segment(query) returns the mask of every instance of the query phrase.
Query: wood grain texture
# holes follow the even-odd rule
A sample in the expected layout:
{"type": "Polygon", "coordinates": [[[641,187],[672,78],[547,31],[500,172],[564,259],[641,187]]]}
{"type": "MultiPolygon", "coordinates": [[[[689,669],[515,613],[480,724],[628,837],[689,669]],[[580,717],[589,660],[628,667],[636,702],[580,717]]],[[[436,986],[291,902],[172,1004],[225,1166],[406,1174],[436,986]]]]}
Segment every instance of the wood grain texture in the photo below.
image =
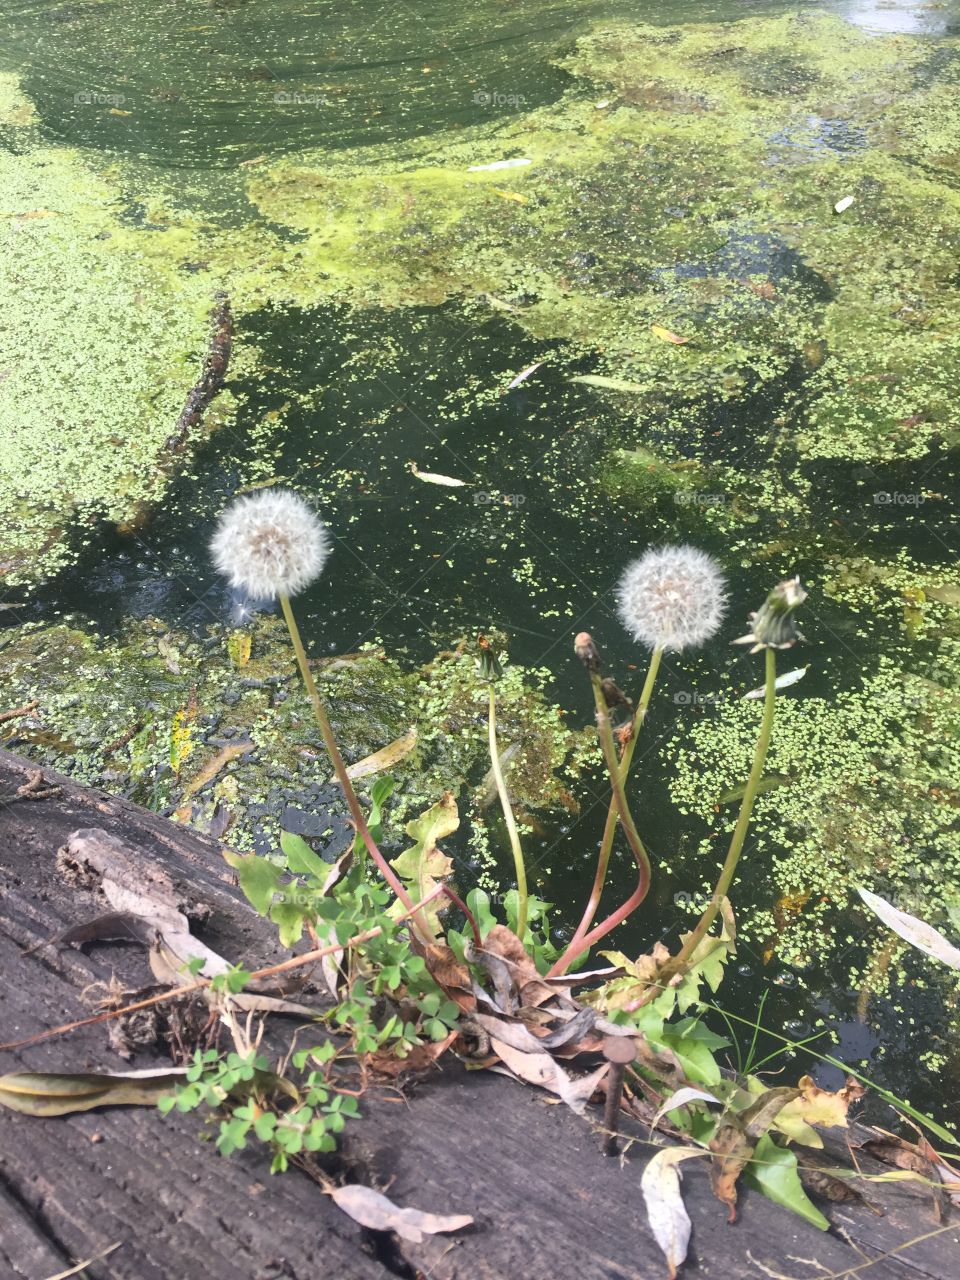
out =
{"type": "MultiPolygon", "coordinates": [[[[638,1178],[651,1149],[641,1128],[623,1160],[601,1157],[592,1113],[581,1119],[535,1090],[455,1064],[404,1092],[374,1091],[362,1102],[366,1120],[349,1128],[339,1168],[351,1179],[379,1187],[400,1204],[475,1216],[473,1229],[416,1246],[362,1230],[341,1213],[314,1183],[298,1172],[272,1179],[262,1153],[248,1150],[225,1161],[203,1137],[201,1119],[128,1107],[42,1121],[0,1110],[0,1280],[41,1280],[119,1240],[123,1246],[86,1272],[92,1280],[368,1280],[664,1280],[666,1269],[646,1225],[638,1178]]],[[[79,999],[84,986],[113,977],[132,988],[150,980],[143,948],[119,943],[92,943],[82,950],[26,949],[102,910],[92,891],[63,883],[55,852],[79,828],[100,827],[122,840],[132,855],[167,873],[184,896],[210,907],[209,919],[194,930],[214,951],[252,967],[280,958],[273,932],[248,908],[214,842],[121,800],[82,788],[45,770],[64,790],[55,799],[12,804],[0,811],[0,1040],[14,1040],[91,1012],[79,999]]],[[[689,1276],[817,1279],[861,1265],[936,1227],[928,1191],[905,1184],[869,1188],[870,1198],[886,1210],[882,1218],[862,1208],[829,1207],[836,1229],[825,1235],[753,1193],[742,1193],[740,1221],[731,1227],[709,1189],[706,1166],[691,1160],[684,1165],[684,1195],[694,1226],[689,1276]]],[[[0,1070],[125,1070],[99,1026],[0,1056],[0,1070]]],[[[953,1229],[861,1272],[868,1280],[953,1280],[960,1275],[959,1233],[953,1229]]],[[[15,791],[33,768],[28,762],[0,751],[0,794],[15,791]]],[[[138,1054],[136,1067],[164,1064],[161,1055],[138,1054]]]]}

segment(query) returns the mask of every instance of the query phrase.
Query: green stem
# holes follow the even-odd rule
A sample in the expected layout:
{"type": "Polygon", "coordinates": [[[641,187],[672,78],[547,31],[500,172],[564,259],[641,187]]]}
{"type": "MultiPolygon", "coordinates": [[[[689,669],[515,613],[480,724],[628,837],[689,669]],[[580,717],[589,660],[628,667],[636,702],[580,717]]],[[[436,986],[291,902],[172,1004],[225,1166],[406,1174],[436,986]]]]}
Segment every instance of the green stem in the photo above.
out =
{"type": "Polygon", "coordinates": [[[749,825],[758,788],[763,773],[774,721],[776,690],[776,651],[768,646],[765,651],[766,657],[764,710],[752,765],[743,797],[737,822],[720,876],[710,902],[693,932],[688,938],[677,957],[667,965],[665,973],[679,973],[689,962],[696,948],[703,939],[720,910],[723,899],[727,897],[734,877],[749,825]]]}
{"type": "MultiPolygon", "coordinates": [[[[580,922],[568,946],[550,970],[550,976],[557,976],[565,972],[587,949],[583,944],[597,911],[605,882],[619,813],[615,797],[611,797],[600,847],[594,883],[580,922]]],[[[660,646],[653,651],[638,706],[633,721],[631,735],[623,749],[618,769],[622,782],[626,783],[639,733],[645,719],[658,673],[663,652],[660,646]]],[[[602,936],[620,922],[617,920],[606,929],[607,921],[597,928],[603,931],[595,936],[602,936]]]]}
{"type": "Polygon", "coordinates": [[[279,599],[297,661],[327,752],[330,757],[337,778],[342,788],[356,829],[371,856],[387,883],[415,921],[422,934],[430,941],[436,941],[436,936],[424,913],[416,907],[403,885],[378,848],[370,832],[335,739],[326,710],[317,690],[289,599],[286,595],[280,594],[279,599]]]}
{"type": "Polygon", "coordinates": [[[489,692],[488,736],[492,770],[509,837],[515,865],[518,894],[517,934],[522,942],[525,934],[528,910],[528,893],[523,852],[511,804],[502,773],[496,731],[496,712],[495,687],[491,680],[489,692]]]}

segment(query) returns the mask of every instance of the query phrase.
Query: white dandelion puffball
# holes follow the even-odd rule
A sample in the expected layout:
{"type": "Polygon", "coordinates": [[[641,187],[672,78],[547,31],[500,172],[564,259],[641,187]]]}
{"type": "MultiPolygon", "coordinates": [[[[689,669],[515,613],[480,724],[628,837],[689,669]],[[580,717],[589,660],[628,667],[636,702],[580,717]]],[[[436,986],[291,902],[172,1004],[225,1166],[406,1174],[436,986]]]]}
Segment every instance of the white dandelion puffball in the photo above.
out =
{"type": "Polygon", "coordinates": [[[280,595],[292,596],[302,591],[322,573],[330,552],[329,533],[307,502],[290,490],[270,488],[235,500],[221,515],[209,547],[217,570],[225,575],[232,586],[259,600],[280,595]]]}
{"type": "Polygon", "coordinates": [[[726,602],[726,583],[718,563],[707,554],[689,545],[659,547],[649,551],[628,566],[617,587],[618,616],[635,639],[650,647],[676,651],[702,644],[716,632],[724,615],[726,602]]]}

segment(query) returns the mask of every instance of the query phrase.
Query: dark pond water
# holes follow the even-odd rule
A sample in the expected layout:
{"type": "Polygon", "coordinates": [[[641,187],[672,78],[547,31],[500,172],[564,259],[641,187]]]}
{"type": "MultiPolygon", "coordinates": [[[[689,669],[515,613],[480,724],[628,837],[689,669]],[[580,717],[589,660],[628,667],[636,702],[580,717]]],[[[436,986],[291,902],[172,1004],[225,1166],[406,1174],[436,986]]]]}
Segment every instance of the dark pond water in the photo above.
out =
{"type": "MultiPolygon", "coordinates": [[[[205,447],[141,534],[96,533],[77,569],[33,595],[28,608],[44,619],[69,611],[107,632],[132,613],[196,628],[243,616],[206,561],[205,544],[217,513],[245,478],[253,457],[268,455],[275,474],[316,495],[337,539],[331,569],[301,604],[302,625],[317,651],[346,652],[375,637],[412,662],[424,661],[459,635],[497,626],[509,634],[511,658],[555,673],[554,695],[576,724],[590,718],[590,698],[570,653],[571,632],[588,625],[621,678],[641,660],[614,616],[611,590],[626,560],[657,539],[692,539],[725,560],[724,541],[707,533],[695,509],[665,502],[645,527],[593,489],[588,479],[613,444],[630,446],[621,417],[591,390],[568,379],[594,370],[593,358],[560,343],[534,341],[508,316],[450,302],[433,309],[352,312],[344,308],[264,309],[242,319],[240,335],[267,353],[270,372],[240,377],[241,415],[205,447]],[[408,462],[469,483],[458,492],[425,484],[410,473],[408,462]],[[537,360],[546,362],[537,375],[506,395],[482,393],[537,360]],[[272,436],[262,423],[293,394],[298,402],[272,436]]],[[[471,4],[250,0],[15,3],[2,0],[0,67],[17,70],[50,138],[133,157],[160,170],[223,171],[223,191],[235,191],[237,162],[307,148],[375,147],[485,123],[497,95],[499,111],[521,113],[559,98],[568,82],[553,57],[597,21],[636,16],[636,5],[491,2],[471,4]],[[92,94],[113,96],[117,113],[90,109],[92,94]]],[[[800,1036],[824,1016],[841,1035],[838,1053],[869,1059],[878,1037],[854,1017],[855,998],[831,956],[800,975],[744,946],[737,988],[724,996],[733,1011],[750,1016],[765,997],[765,1021],[800,1036]]],[[[857,532],[875,557],[905,549],[936,564],[960,551],[949,523],[864,507],[871,491],[908,487],[911,464],[832,463],[812,491],[810,522],[857,532]]],[[[718,400],[688,441],[691,455],[746,468],[770,448],[770,426],[782,405],[803,392],[799,372],[730,408],[718,400]]],[[[672,734],[676,717],[701,714],[673,696],[721,682],[746,690],[758,683],[757,664],[723,637],[698,656],[668,661],[649,732],[657,742],[672,734]]],[[[649,843],[679,868],[656,887],[626,946],[673,934],[680,919],[673,896],[699,884],[684,868],[682,837],[667,800],[669,776],[648,776],[649,843]]],[[[552,869],[540,887],[572,916],[605,815],[602,784],[596,779],[571,830],[548,832],[533,860],[552,869]]],[[[807,626],[808,693],[830,696],[857,683],[862,662],[848,610],[818,598],[807,626]]],[[[692,274],[760,274],[808,290],[812,301],[828,299],[831,288],[779,241],[753,232],[685,268],[692,274]]],[[[952,31],[955,8],[839,0],[832,8],[868,30],[937,36],[952,31]]],[[[916,1041],[898,1032],[892,1005],[879,1014],[885,1033],[884,1081],[937,1108],[940,1101],[915,1071],[916,1041]]],[[[796,5],[663,2],[643,6],[643,21],[667,26],[781,12],[796,5]]],[[[735,629],[770,587],[768,569],[735,563],[730,614],[735,629]]],[[[856,128],[832,118],[817,144],[839,152],[862,144],[856,128]]],[[[920,1026],[939,1017],[935,993],[913,995],[910,1012],[920,1026]]],[[[746,871],[744,891],[756,902],[773,892],[762,867],[746,871]]],[[[876,622],[870,650],[879,654],[899,624],[890,616],[876,622]]],[[[792,569],[815,577],[823,547],[792,569]]],[[[772,144],[773,162],[794,145],[787,134],[772,144]]],[[[941,465],[939,484],[956,482],[955,462],[941,465]]]]}

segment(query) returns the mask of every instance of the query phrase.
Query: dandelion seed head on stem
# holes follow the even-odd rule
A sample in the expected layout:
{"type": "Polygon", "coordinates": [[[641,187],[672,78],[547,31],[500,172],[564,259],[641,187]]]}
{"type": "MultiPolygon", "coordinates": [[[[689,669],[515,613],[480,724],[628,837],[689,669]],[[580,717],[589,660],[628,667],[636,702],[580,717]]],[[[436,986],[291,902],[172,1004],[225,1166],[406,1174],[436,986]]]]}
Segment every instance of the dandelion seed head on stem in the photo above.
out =
{"type": "Polygon", "coordinates": [[[618,614],[625,628],[639,641],[650,648],[676,651],[701,645],[715,634],[724,616],[726,604],[726,583],[718,563],[707,554],[689,545],[678,545],[652,549],[628,566],[617,587],[618,614]]]}
{"type": "Polygon", "coordinates": [[[290,490],[271,488],[238,498],[221,515],[209,546],[215,566],[237,588],[258,599],[295,595],[301,592],[322,573],[330,553],[329,532],[306,501],[290,490]]]}

